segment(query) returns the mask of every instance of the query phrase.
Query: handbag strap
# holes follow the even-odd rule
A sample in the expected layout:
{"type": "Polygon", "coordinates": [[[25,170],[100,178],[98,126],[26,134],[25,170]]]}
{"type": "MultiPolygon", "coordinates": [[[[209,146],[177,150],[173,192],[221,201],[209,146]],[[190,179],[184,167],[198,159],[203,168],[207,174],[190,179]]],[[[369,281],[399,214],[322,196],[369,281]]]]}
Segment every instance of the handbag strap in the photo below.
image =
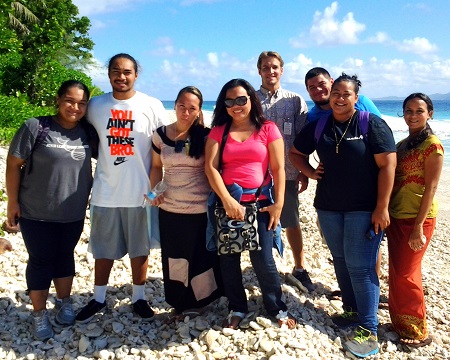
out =
{"type": "Polygon", "coordinates": [[[231,121],[229,122],[227,122],[222,136],[222,140],[219,151],[219,163],[218,170],[220,174],[222,172],[223,162],[222,158],[225,145],[231,126],[231,121]]]}
{"type": "MultiPolygon", "coordinates": [[[[222,141],[220,145],[219,154],[219,164],[218,169],[219,173],[222,173],[223,162],[222,158],[226,141],[231,127],[231,121],[227,122],[222,136],[222,141]]],[[[264,178],[262,183],[255,193],[255,201],[258,201],[260,195],[262,191],[262,190],[265,180],[269,173],[269,169],[267,168],[264,178]]]]}

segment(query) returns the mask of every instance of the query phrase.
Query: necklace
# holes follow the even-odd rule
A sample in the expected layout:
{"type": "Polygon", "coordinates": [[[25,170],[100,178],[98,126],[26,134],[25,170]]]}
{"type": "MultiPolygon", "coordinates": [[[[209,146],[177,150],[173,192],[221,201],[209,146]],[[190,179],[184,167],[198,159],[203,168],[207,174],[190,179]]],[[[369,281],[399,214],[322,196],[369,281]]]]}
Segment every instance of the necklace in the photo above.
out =
{"type": "Polygon", "coordinates": [[[350,118],[348,123],[342,135],[338,141],[337,137],[336,128],[334,120],[333,121],[333,130],[335,138],[336,146],[335,150],[337,155],[339,152],[339,146],[342,141],[344,138],[348,130],[354,116],[355,112],[350,118]]]}

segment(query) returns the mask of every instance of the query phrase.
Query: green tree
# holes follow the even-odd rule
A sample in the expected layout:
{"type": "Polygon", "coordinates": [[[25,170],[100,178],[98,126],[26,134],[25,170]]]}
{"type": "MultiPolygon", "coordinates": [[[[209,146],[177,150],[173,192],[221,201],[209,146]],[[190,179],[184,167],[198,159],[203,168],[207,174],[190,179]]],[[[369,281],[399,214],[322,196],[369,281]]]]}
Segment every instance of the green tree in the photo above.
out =
{"type": "Polygon", "coordinates": [[[99,88],[94,87],[90,78],[83,73],[85,67],[91,60],[92,56],[91,52],[94,45],[88,34],[90,23],[88,17],[78,17],[78,8],[69,0],[22,0],[20,1],[0,1],[0,143],[8,142],[19,126],[28,118],[55,112],[54,105],[55,93],[62,82],[69,79],[76,79],[82,81],[95,92],[99,88]],[[38,14],[38,18],[34,16],[29,14],[38,14]]]}
{"type": "Polygon", "coordinates": [[[9,83],[4,81],[4,74],[14,71],[20,66],[22,57],[21,55],[22,49],[22,42],[19,40],[15,31],[11,29],[9,17],[10,5],[5,3],[0,5],[0,94],[8,94],[10,91],[9,83]]]}
{"type": "MultiPolygon", "coordinates": [[[[34,24],[39,22],[39,20],[33,12],[25,5],[26,1],[12,1],[11,4],[11,8],[9,13],[8,13],[10,25],[17,31],[24,34],[29,34],[30,31],[26,24],[34,24]]],[[[45,8],[45,1],[41,0],[40,2],[45,8]]]]}
{"type": "Polygon", "coordinates": [[[94,44],[88,35],[90,20],[86,17],[78,17],[78,8],[69,0],[45,0],[45,7],[41,1],[23,1],[32,13],[39,14],[40,21],[32,26],[27,36],[18,35],[22,42],[21,61],[20,66],[16,70],[4,74],[4,82],[10,85],[10,94],[25,93],[33,104],[46,105],[53,101],[54,87],[54,81],[48,81],[49,79],[62,78],[67,79],[66,70],[77,71],[81,72],[92,59],[92,51],[94,44]],[[57,71],[60,75],[49,74],[57,71]],[[63,66],[55,66],[56,62],[63,66]]]}

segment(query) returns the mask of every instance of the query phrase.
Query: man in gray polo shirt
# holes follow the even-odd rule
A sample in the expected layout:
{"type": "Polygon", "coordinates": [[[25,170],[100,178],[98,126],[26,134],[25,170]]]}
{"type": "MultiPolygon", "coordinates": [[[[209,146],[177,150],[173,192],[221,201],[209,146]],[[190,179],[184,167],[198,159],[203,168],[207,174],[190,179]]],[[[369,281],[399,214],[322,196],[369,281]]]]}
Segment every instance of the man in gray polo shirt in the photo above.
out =
{"type": "Polygon", "coordinates": [[[257,92],[266,118],[276,123],[283,135],[285,146],[285,153],[286,187],[284,205],[281,217],[281,226],[286,229],[286,235],[291,248],[295,264],[292,274],[310,293],[315,288],[305,268],[302,233],[299,223],[299,206],[298,193],[306,190],[308,183],[308,178],[299,173],[291,164],[287,156],[288,152],[296,136],[305,124],[308,110],[305,100],[298,94],[281,88],[280,81],[284,64],[283,60],[277,52],[271,51],[265,51],[260,54],[257,64],[258,72],[261,77],[262,85],[257,92]],[[298,189],[299,182],[302,186],[298,189]]]}

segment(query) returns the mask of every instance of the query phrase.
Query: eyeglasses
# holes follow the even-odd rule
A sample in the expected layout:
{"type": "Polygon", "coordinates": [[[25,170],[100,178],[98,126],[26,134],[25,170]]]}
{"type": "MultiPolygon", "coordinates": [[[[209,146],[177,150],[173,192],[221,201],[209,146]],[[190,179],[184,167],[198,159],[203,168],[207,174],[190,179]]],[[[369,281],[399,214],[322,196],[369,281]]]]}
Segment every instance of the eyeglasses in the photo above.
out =
{"type": "Polygon", "coordinates": [[[175,153],[180,153],[185,145],[185,141],[181,140],[179,140],[175,142],[175,153]]]}
{"type": "Polygon", "coordinates": [[[226,107],[229,108],[233,107],[235,105],[241,106],[246,105],[249,97],[247,96],[240,96],[234,99],[225,99],[224,102],[226,107]]]}

